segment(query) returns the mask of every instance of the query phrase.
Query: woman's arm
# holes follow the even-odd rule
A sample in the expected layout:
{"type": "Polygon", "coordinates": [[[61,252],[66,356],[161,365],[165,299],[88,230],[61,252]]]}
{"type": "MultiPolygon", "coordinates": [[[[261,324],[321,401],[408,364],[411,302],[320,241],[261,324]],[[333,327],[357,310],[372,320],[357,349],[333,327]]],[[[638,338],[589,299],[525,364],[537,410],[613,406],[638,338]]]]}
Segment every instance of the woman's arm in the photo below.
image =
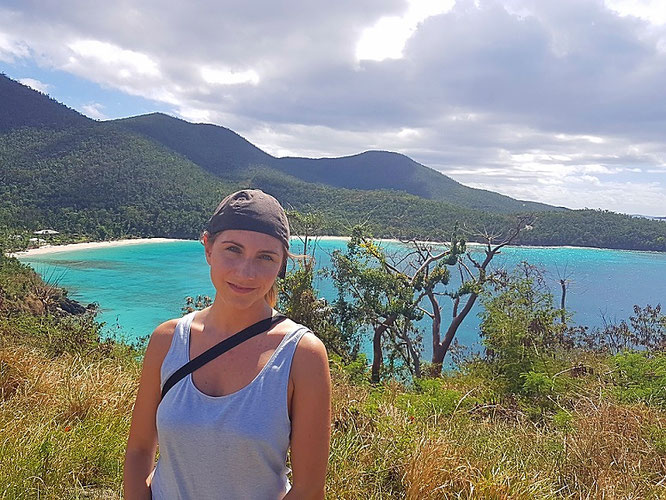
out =
{"type": "Polygon", "coordinates": [[[313,333],[306,333],[300,341],[294,355],[291,370],[293,385],[293,391],[291,403],[291,460],[293,484],[285,500],[323,499],[330,440],[331,398],[331,385],[327,354],[323,344],[313,333]]]}
{"type": "Polygon", "coordinates": [[[153,470],[157,445],[156,413],[160,398],[160,371],[162,363],[170,346],[177,320],[172,320],[159,326],[152,334],[144,357],[142,372],[138,391],[133,411],[124,465],[124,498],[128,500],[151,499],[149,476],[153,470]]]}

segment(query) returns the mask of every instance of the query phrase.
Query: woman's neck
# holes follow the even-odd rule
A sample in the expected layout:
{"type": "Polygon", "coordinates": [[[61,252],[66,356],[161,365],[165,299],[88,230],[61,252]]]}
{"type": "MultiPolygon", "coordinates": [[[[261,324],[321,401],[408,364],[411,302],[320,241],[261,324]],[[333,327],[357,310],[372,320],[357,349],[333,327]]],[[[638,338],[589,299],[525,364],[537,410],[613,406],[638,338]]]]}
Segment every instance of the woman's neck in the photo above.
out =
{"type": "Polygon", "coordinates": [[[273,311],[270,305],[264,300],[258,302],[250,307],[240,309],[235,307],[216,298],[212,305],[206,310],[205,314],[201,319],[204,324],[204,329],[206,333],[213,335],[218,336],[222,339],[232,335],[255,323],[271,316],[273,311]]]}

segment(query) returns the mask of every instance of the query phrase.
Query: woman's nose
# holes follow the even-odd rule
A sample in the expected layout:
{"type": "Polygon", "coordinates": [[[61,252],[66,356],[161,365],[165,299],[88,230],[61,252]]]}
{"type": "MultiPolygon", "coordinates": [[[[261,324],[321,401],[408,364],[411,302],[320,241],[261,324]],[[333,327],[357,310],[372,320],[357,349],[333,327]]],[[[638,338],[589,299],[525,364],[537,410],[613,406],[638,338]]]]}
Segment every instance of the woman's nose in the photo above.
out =
{"type": "Polygon", "coordinates": [[[244,259],[240,265],[238,270],[238,274],[245,279],[253,279],[257,276],[256,267],[251,259],[244,259]]]}

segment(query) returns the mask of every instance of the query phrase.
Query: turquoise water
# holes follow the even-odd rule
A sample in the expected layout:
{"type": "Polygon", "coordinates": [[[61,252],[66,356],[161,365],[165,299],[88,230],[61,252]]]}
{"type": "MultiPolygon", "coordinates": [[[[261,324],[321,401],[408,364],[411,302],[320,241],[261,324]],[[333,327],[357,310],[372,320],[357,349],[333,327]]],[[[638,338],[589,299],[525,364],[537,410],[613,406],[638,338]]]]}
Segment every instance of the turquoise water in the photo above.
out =
{"type": "MultiPolygon", "coordinates": [[[[214,295],[201,244],[195,240],[163,243],[150,243],[104,248],[74,250],[38,256],[21,257],[20,261],[32,265],[44,278],[67,288],[70,297],[83,303],[98,302],[101,308],[100,319],[105,322],[107,333],[119,333],[131,339],[148,335],[161,322],[180,316],[185,296],[214,295]]],[[[627,319],[634,304],[644,305],[661,303],[666,307],[666,254],[582,248],[541,248],[509,247],[496,257],[492,266],[511,268],[524,259],[543,268],[548,272],[550,289],[559,298],[558,274],[566,273],[571,282],[567,295],[567,307],[574,313],[574,322],[590,326],[599,326],[602,322],[602,314],[611,319],[627,319]]],[[[473,345],[478,339],[478,304],[462,325],[457,340],[466,345],[473,345]]],[[[345,240],[324,240],[319,242],[316,257],[318,267],[330,266],[330,254],[336,249],[345,249],[345,240]]],[[[331,283],[321,278],[315,284],[325,298],[334,299],[335,292],[331,283]]],[[[382,242],[389,251],[399,251],[401,247],[398,243],[382,242]]],[[[297,253],[302,250],[301,242],[294,238],[291,250],[297,253]]],[[[424,358],[430,355],[428,337],[424,335],[424,358]]],[[[444,323],[452,312],[445,301],[443,311],[444,323]]]]}

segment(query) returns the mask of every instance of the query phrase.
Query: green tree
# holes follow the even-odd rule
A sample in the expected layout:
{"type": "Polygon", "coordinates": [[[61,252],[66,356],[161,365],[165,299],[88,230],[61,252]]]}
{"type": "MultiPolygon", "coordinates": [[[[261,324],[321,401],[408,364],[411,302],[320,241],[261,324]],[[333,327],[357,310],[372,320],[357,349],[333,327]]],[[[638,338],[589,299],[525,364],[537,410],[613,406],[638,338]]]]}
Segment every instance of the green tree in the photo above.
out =
{"type": "Polygon", "coordinates": [[[337,251],[332,255],[333,267],[331,275],[338,291],[338,298],[334,306],[343,330],[349,338],[369,326],[372,332],[373,354],[371,372],[371,381],[375,383],[379,382],[384,362],[383,352],[386,347],[399,350],[388,355],[392,359],[399,355],[410,368],[419,369],[419,354],[413,340],[414,322],[423,316],[414,299],[414,288],[406,274],[397,271],[389,262],[384,252],[358,225],[353,230],[346,252],[337,251]]]}
{"type": "Polygon", "coordinates": [[[484,310],[481,314],[481,334],[482,342],[485,347],[485,358],[496,376],[503,381],[508,391],[515,394],[538,393],[543,392],[562,367],[562,357],[558,355],[564,349],[573,347],[565,326],[561,321],[560,310],[553,307],[553,297],[546,287],[543,275],[539,269],[524,262],[512,273],[500,273],[495,275],[492,280],[493,287],[482,295],[484,310]]]}
{"type": "Polygon", "coordinates": [[[294,266],[279,283],[278,302],[278,308],[286,315],[295,321],[307,326],[322,340],[329,351],[333,352],[342,358],[343,362],[349,363],[355,359],[358,353],[358,336],[349,337],[344,335],[336,320],[333,309],[325,299],[319,296],[315,283],[318,273],[315,269],[315,261],[318,239],[324,226],[324,219],[317,213],[308,212],[304,213],[291,210],[288,214],[292,233],[297,235],[303,243],[303,255],[296,256],[294,266]]]}

